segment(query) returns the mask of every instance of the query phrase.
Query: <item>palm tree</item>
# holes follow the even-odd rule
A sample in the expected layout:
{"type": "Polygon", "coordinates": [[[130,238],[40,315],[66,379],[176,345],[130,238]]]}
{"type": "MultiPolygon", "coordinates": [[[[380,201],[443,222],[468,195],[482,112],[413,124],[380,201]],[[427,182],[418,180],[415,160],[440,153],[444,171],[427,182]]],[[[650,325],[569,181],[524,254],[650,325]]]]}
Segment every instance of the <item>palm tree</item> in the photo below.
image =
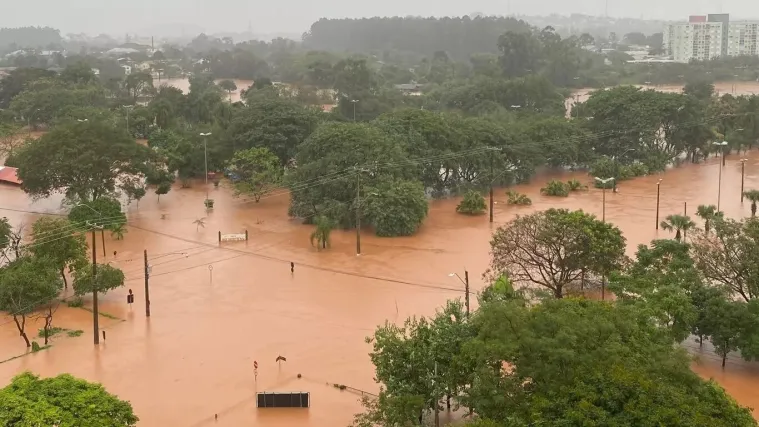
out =
{"type": "Polygon", "coordinates": [[[117,240],[122,240],[124,237],[124,235],[127,231],[125,224],[118,224],[112,228],[111,233],[112,237],[116,239],[117,240]]]}
{"type": "Polygon", "coordinates": [[[194,222],[192,223],[196,225],[196,232],[198,231],[200,227],[204,228],[205,226],[205,218],[200,218],[193,221],[194,222]]]}
{"type": "Polygon", "coordinates": [[[757,202],[759,202],[759,190],[750,190],[744,192],[744,196],[749,200],[752,202],[751,207],[751,211],[752,215],[750,216],[754,217],[756,216],[757,206],[757,202]]]}
{"type": "Polygon", "coordinates": [[[710,231],[712,221],[723,217],[723,212],[717,211],[717,207],[713,205],[702,205],[698,206],[696,215],[704,219],[705,223],[704,228],[707,235],[710,231]]]}
{"type": "Polygon", "coordinates": [[[681,234],[688,232],[686,231],[695,227],[695,223],[691,220],[689,216],[683,215],[670,215],[665,218],[665,221],[662,221],[660,225],[662,229],[668,231],[675,230],[676,232],[675,238],[678,242],[681,241],[681,234]]]}
{"type": "Polygon", "coordinates": [[[316,246],[318,250],[325,249],[330,246],[330,234],[335,224],[328,218],[324,216],[318,216],[315,222],[316,228],[310,236],[310,239],[312,246],[316,246]]]}

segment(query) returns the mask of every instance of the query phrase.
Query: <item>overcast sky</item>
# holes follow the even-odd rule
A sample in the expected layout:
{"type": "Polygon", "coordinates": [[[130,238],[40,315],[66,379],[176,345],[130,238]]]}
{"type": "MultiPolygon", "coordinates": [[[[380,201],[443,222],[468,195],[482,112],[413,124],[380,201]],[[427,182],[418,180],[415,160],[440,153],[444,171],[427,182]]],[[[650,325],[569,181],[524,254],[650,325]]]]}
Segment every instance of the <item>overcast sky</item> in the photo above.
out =
{"type": "MultiPolygon", "coordinates": [[[[201,29],[207,32],[245,31],[249,24],[255,33],[301,33],[307,30],[310,24],[321,17],[351,17],[409,15],[437,16],[452,15],[460,16],[478,12],[486,14],[506,15],[510,13],[535,15],[581,13],[603,16],[606,0],[383,0],[379,1],[341,0],[278,0],[274,1],[232,0],[2,0],[3,6],[0,15],[0,27],[12,27],[32,25],[49,26],[60,29],[63,34],[74,32],[118,34],[129,32],[145,34],[163,26],[172,29],[171,33],[178,33],[184,24],[191,35],[201,29]]],[[[687,19],[687,15],[720,12],[731,13],[732,17],[759,17],[759,0],[608,0],[609,15],[653,19],[687,19]]]]}

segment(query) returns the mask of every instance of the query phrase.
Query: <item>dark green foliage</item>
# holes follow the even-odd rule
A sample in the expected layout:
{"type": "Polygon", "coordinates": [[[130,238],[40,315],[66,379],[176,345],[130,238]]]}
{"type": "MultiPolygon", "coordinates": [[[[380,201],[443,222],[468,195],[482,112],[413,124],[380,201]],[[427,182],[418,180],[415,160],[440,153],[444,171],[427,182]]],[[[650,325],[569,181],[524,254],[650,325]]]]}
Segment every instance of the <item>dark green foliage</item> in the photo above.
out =
{"type": "Polygon", "coordinates": [[[470,215],[477,215],[484,214],[487,208],[487,206],[484,198],[478,191],[471,190],[466,192],[462,201],[457,205],[456,210],[458,213],[470,215]]]}

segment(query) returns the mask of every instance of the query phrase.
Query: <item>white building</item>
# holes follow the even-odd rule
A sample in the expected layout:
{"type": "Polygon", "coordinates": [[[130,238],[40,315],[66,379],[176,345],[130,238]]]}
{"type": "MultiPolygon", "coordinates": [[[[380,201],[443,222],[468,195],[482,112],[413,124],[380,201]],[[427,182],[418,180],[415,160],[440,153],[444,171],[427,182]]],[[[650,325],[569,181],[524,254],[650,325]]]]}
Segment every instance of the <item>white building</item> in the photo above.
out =
{"type": "Polygon", "coordinates": [[[759,55],[759,47],[757,43],[757,34],[759,34],[759,22],[740,21],[730,22],[728,14],[711,14],[706,16],[691,16],[688,22],[671,24],[666,27],[663,36],[663,47],[667,54],[676,62],[688,62],[692,60],[705,60],[714,59],[721,56],[759,55]]]}
{"type": "Polygon", "coordinates": [[[739,21],[730,23],[728,31],[728,55],[733,56],[750,55],[759,56],[759,49],[757,43],[757,35],[759,32],[759,22],[739,21]]]}
{"type": "Polygon", "coordinates": [[[124,70],[124,74],[125,76],[129,76],[132,72],[133,71],[131,66],[127,65],[121,65],[122,69],[124,70]]]}
{"type": "Polygon", "coordinates": [[[669,25],[663,34],[664,49],[673,60],[677,62],[688,62],[692,60],[705,60],[717,58],[722,55],[723,33],[723,22],[689,22],[687,23],[678,23],[669,25]]]}

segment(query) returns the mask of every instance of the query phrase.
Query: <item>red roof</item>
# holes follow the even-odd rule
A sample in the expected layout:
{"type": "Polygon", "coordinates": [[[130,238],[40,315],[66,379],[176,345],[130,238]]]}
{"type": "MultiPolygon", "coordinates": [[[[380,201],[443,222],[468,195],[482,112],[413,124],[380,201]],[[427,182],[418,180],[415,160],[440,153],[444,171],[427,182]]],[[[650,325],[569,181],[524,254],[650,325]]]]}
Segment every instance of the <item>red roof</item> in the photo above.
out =
{"type": "Polygon", "coordinates": [[[0,182],[6,182],[14,184],[21,185],[22,181],[18,178],[17,173],[17,168],[10,167],[4,166],[0,166],[0,182]]]}

